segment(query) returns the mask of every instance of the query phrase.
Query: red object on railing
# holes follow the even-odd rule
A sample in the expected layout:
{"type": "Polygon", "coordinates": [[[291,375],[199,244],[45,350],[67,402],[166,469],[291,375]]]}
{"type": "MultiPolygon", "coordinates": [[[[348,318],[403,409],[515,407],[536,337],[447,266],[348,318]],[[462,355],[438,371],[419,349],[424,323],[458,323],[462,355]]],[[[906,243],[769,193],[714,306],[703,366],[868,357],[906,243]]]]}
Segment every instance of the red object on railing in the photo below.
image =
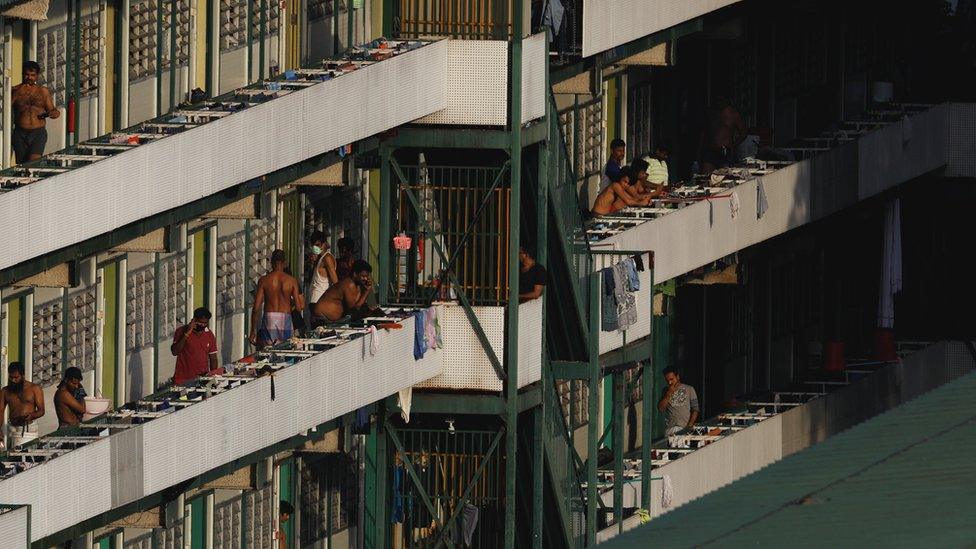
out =
{"type": "Polygon", "coordinates": [[[840,341],[832,341],[827,343],[824,358],[824,371],[833,372],[843,371],[845,367],[844,348],[844,343],[840,341]]]}
{"type": "Polygon", "coordinates": [[[893,330],[882,328],[876,328],[874,335],[874,359],[880,361],[891,362],[897,360],[896,348],[893,330]]]}
{"type": "Polygon", "coordinates": [[[74,99],[69,99],[67,106],[67,132],[72,134],[75,133],[75,115],[76,105],[74,99]]]}

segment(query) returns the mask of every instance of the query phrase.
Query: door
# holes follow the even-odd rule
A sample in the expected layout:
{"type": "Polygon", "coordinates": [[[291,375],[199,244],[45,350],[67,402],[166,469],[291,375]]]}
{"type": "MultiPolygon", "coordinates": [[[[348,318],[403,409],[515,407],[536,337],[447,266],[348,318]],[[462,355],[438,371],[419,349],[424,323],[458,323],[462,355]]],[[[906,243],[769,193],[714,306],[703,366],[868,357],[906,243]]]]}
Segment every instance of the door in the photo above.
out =
{"type": "Polygon", "coordinates": [[[101,267],[102,293],[102,305],[101,309],[102,325],[102,346],[101,375],[98,385],[102,397],[110,400],[113,406],[117,406],[121,404],[116,388],[119,369],[120,357],[118,352],[119,330],[119,264],[116,260],[101,267]]]}
{"type": "Polygon", "coordinates": [[[2,356],[2,376],[4,384],[6,384],[7,374],[7,367],[10,363],[19,361],[23,363],[25,356],[25,342],[24,321],[26,301],[24,294],[4,301],[2,308],[4,319],[3,332],[0,336],[4,352],[2,356]]]}
{"type": "Polygon", "coordinates": [[[192,287],[193,297],[193,308],[205,307],[210,308],[209,298],[210,294],[212,273],[210,265],[211,232],[209,226],[192,234],[193,272],[193,283],[192,287]]]}

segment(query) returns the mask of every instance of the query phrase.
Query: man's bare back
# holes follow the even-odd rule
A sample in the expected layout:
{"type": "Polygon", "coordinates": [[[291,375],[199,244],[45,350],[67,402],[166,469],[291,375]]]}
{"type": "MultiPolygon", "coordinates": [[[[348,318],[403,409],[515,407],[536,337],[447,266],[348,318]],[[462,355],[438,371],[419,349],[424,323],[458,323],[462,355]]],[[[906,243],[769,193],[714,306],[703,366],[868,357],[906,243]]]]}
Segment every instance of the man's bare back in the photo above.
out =
{"type": "Polygon", "coordinates": [[[336,321],[351,312],[362,307],[368,294],[368,288],[363,288],[355,282],[354,278],[344,278],[334,285],[330,287],[314,305],[313,312],[314,316],[326,318],[331,321],[336,321]]]}
{"type": "Polygon", "coordinates": [[[298,284],[295,278],[282,271],[276,271],[259,278],[257,293],[263,298],[264,313],[274,312],[291,313],[293,302],[298,310],[303,309],[298,294],[298,284]]]}
{"type": "Polygon", "coordinates": [[[55,409],[59,422],[59,426],[69,425],[74,426],[78,425],[81,421],[81,417],[85,412],[85,404],[77,400],[67,386],[60,386],[57,391],[54,399],[55,409]]]}
{"type": "Polygon", "coordinates": [[[0,398],[4,407],[9,408],[9,423],[14,426],[23,426],[43,415],[43,394],[39,386],[25,380],[20,391],[16,392],[7,387],[0,389],[0,398]]]}

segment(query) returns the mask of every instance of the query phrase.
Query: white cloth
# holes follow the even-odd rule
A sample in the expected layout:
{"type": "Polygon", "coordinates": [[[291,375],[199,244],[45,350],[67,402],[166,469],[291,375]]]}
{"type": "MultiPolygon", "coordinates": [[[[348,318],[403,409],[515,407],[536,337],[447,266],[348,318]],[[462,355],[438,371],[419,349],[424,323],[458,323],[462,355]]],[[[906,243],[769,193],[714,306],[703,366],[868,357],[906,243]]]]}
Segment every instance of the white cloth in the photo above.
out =
{"type": "Polygon", "coordinates": [[[328,290],[331,285],[331,282],[327,276],[323,276],[319,274],[319,269],[326,256],[332,256],[331,252],[327,251],[320,255],[313,270],[310,289],[309,293],[310,303],[316,303],[321,296],[328,290]]]}
{"type": "Polygon", "coordinates": [[[379,338],[379,334],[375,326],[370,326],[368,330],[369,334],[369,352],[370,356],[375,356],[379,349],[380,343],[379,338]]]}
{"type": "Polygon", "coordinates": [[[669,181],[669,169],[666,161],[649,156],[644,157],[644,161],[648,163],[648,167],[647,171],[648,175],[648,182],[658,184],[662,184],[667,185],[669,181]]]}
{"type": "Polygon", "coordinates": [[[767,198],[762,181],[761,179],[757,179],[757,218],[760,219],[763,217],[769,206],[767,198]]]}
{"type": "Polygon", "coordinates": [[[671,506],[673,498],[673,488],[669,474],[662,477],[662,499],[661,504],[662,508],[667,508],[671,506]]]}
{"type": "Polygon", "coordinates": [[[401,416],[405,423],[409,423],[411,405],[412,401],[412,387],[408,387],[404,389],[401,389],[398,393],[398,403],[401,409],[401,416]]]}
{"type": "Polygon", "coordinates": [[[881,328],[893,329],[895,320],[894,301],[894,295],[903,288],[902,273],[902,255],[900,221],[900,198],[895,198],[887,204],[885,212],[883,251],[883,255],[877,325],[881,328]]]}

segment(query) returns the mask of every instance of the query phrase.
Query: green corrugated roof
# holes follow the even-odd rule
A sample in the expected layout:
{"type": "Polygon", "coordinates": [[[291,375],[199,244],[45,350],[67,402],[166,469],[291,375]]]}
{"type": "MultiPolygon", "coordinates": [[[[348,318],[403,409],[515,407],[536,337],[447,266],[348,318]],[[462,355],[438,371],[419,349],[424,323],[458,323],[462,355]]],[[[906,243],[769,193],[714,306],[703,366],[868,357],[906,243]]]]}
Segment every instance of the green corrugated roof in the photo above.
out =
{"type": "MultiPolygon", "coordinates": [[[[681,507],[606,543],[606,547],[774,546],[971,546],[976,540],[976,373],[970,374],[706,496],[681,507]]],[[[660,486],[656,480],[655,497],[660,497],[660,486]]]]}

